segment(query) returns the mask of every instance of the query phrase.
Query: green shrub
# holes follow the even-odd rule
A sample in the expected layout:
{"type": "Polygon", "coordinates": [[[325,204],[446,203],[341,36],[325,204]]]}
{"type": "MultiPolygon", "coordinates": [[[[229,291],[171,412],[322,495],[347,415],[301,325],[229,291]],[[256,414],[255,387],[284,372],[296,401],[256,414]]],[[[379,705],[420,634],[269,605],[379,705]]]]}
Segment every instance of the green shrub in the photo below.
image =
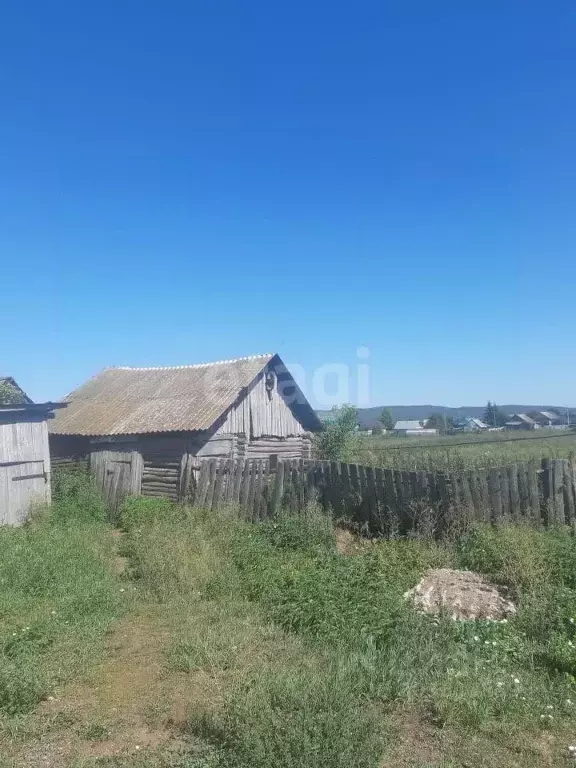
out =
{"type": "Polygon", "coordinates": [[[277,549],[312,552],[335,552],[335,538],[332,517],[316,507],[311,507],[299,515],[280,514],[277,518],[264,521],[260,526],[259,533],[277,549]]]}
{"type": "Polygon", "coordinates": [[[160,498],[153,498],[138,496],[128,496],[123,502],[119,511],[119,521],[122,528],[127,531],[142,528],[165,519],[171,519],[178,514],[179,509],[173,502],[168,499],[160,498]]]}
{"type": "Polygon", "coordinates": [[[83,469],[78,468],[56,467],[52,475],[53,490],[52,495],[52,504],[47,511],[52,521],[67,524],[74,521],[83,521],[104,522],[107,518],[107,509],[104,501],[87,472],[83,469]]]}

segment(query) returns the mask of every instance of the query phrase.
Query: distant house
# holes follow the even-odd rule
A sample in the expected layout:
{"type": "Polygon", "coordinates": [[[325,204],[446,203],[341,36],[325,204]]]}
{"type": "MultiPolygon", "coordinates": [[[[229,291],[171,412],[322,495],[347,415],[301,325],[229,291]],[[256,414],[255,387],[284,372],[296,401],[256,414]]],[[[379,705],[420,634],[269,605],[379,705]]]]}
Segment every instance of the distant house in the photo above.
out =
{"type": "Polygon", "coordinates": [[[439,434],[439,429],[425,428],[425,423],[418,420],[401,420],[396,422],[394,429],[394,433],[399,436],[433,436],[439,434]]]}
{"type": "Polygon", "coordinates": [[[480,432],[488,430],[488,425],[481,420],[477,418],[466,416],[454,424],[454,429],[458,431],[469,432],[480,432]]]}
{"type": "Polygon", "coordinates": [[[4,375],[6,376],[0,376],[0,404],[30,404],[33,402],[24,391],[17,383],[13,377],[4,375]]]}
{"type": "Polygon", "coordinates": [[[528,415],[540,428],[551,428],[559,426],[563,426],[563,419],[556,413],[549,411],[535,411],[528,414],[528,415]]]}
{"type": "Polygon", "coordinates": [[[516,430],[531,430],[538,429],[539,425],[531,417],[524,413],[516,413],[518,414],[513,414],[505,424],[505,429],[513,431],[516,430]]]}
{"type": "Polygon", "coordinates": [[[272,455],[284,458],[306,458],[310,456],[312,432],[320,428],[319,419],[278,355],[271,354],[188,366],[105,369],[68,396],[66,410],[59,413],[50,425],[50,443],[53,457],[59,460],[89,461],[91,471],[110,505],[114,507],[129,493],[183,500],[187,498],[203,458],[267,459],[272,455]]]}

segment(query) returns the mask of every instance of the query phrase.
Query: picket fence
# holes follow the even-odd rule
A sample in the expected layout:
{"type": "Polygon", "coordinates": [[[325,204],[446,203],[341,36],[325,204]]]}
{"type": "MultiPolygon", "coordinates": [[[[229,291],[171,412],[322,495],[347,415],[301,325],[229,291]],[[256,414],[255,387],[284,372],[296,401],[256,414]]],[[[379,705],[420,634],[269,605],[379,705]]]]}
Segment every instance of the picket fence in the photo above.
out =
{"type": "Polygon", "coordinates": [[[516,464],[505,467],[443,473],[404,471],[337,462],[305,460],[281,460],[273,456],[270,460],[212,459],[203,461],[195,484],[191,487],[187,501],[211,510],[217,510],[227,506],[237,508],[246,519],[257,520],[276,515],[280,510],[301,511],[311,502],[316,502],[339,519],[346,519],[380,535],[404,535],[420,531],[441,535],[446,528],[464,520],[476,520],[494,523],[525,520],[537,525],[576,525],[576,466],[572,461],[547,459],[516,464]]]}

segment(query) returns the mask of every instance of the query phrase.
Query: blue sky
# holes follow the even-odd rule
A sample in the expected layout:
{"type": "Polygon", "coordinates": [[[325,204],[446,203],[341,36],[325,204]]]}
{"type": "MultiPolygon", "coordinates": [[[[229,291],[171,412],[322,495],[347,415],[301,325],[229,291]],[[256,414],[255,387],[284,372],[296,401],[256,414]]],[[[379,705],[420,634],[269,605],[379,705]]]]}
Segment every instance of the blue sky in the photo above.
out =
{"type": "Polygon", "coordinates": [[[349,364],[354,384],[358,347],[370,349],[373,403],[481,404],[488,400],[576,405],[575,307],[576,193],[576,6],[571,2],[425,0],[345,3],[200,0],[193,2],[6,2],[0,16],[0,251],[2,266],[0,373],[12,373],[36,400],[60,397],[104,366],[181,364],[274,351],[303,368],[308,392],[314,370],[327,363],[349,364]]]}

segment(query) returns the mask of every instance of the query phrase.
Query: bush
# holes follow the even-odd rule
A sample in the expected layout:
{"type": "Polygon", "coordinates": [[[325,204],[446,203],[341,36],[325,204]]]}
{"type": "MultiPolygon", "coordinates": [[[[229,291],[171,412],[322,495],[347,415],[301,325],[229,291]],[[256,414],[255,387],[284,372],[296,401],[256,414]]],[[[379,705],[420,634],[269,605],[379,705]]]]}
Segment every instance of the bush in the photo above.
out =
{"type": "Polygon", "coordinates": [[[335,538],[332,517],[318,508],[310,507],[300,515],[281,514],[277,518],[264,521],[260,526],[259,533],[277,549],[311,552],[335,552],[335,538]]]}
{"type": "Polygon", "coordinates": [[[572,588],[576,587],[576,539],[563,531],[543,531],[522,525],[507,525],[498,527],[484,526],[475,527],[460,543],[457,556],[460,566],[488,575],[493,581],[513,588],[518,596],[522,589],[532,589],[547,583],[568,586],[572,588]]]}
{"type": "Polygon", "coordinates": [[[52,504],[47,510],[52,521],[67,524],[74,521],[103,522],[107,519],[107,509],[104,501],[87,472],[83,469],[63,467],[57,467],[52,474],[53,491],[52,496],[52,504]]]}
{"type": "Polygon", "coordinates": [[[172,519],[178,511],[178,507],[173,502],[168,499],[160,498],[150,498],[139,496],[128,496],[123,502],[120,508],[119,515],[119,521],[121,526],[124,530],[129,531],[145,527],[164,519],[172,519]]]}

